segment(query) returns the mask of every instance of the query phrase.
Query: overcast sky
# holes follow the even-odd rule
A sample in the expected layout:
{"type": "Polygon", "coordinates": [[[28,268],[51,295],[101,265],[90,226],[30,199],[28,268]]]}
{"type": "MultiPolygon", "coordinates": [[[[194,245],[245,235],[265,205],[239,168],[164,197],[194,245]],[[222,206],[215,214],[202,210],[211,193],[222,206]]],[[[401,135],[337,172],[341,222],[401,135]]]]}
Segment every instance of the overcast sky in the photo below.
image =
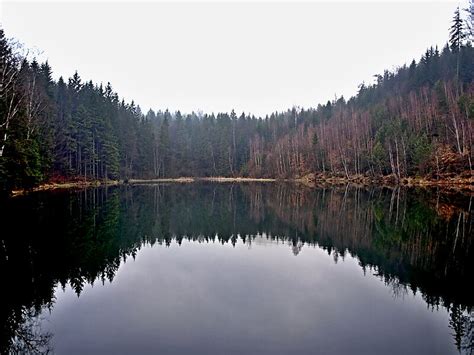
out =
{"type": "Polygon", "coordinates": [[[135,100],[145,112],[148,108],[212,112],[236,110],[262,115],[296,106],[310,107],[342,95],[347,98],[355,94],[360,82],[373,82],[373,75],[419,58],[429,45],[444,46],[453,12],[458,3],[465,7],[465,1],[421,2],[404,1],[394,2],[379,1],[365,2],[236,2],[112,2],[22,2],[1,0],[0,5],[1,22],[8,37],[14,37],[34,52],[41,51],[40,60],[47,59],[52,66],[55,78],[71,76],[76,69],[83,79],[106,83],[110,81],[117,92],[128,101],[135,100]]]}

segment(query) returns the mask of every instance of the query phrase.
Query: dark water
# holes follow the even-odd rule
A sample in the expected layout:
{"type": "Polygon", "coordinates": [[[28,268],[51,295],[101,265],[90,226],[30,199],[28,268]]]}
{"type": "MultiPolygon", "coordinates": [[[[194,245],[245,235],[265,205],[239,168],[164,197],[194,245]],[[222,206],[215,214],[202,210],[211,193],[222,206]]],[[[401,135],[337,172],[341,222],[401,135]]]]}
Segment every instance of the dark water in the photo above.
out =
{"type": "Polygon", "coordinates": [[[427,354],[472,354],[474,346],[473,278],[474,274],[474,238],[473,197],[424,191],[347,187],[315,189],[273,184],[266,185],[190,184],[182,185],[126,186],[82,191],[35,194],[2,202],[0,206],[0,274],[2,283],[0,317],[2,352],[30,353],[51,351],[60,354],[427,354]]]}

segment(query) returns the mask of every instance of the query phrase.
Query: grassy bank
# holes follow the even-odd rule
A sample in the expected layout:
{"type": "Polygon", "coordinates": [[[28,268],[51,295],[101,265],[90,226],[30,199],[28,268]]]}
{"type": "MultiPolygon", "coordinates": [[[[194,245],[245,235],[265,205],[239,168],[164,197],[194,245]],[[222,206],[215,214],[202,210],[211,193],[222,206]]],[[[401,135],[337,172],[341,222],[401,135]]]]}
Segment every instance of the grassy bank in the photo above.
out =
{"type": "Polygon", "coordinates": [[[80,189],[92,187],[118,185],[120,182],[116,180],[108,180],[104,181],[93,180],[89,181],[81,181],[57,182],[53,182],[42,184],[33,188],[29,189],[19,189],[11,191],[11,197],[20,196],[32,192],[65,189],[80,189]]]}
{"type": "Polygon", "coordinates": [[[397,181],[393,176],[386,176],[378,178],[374,178],[363,176],[337,177],[310,174],[300,178],[277,179],[273,178],[226,177],[189,177],[169,178],[147,179],[111,180],[104,180],[52,182],[40,185],[31,189],[20,189],[12,191],[11,196],[20,196],[30,192],[64,189],[82,189],[92,187],[126,184],[138,185],[143,184],[178,183],[212,182],[219,183],[248,183],[252,182],[267,183],[284,182],[304,184],[309,187],[344,185],[351,184],[366,186],[383,186],[392,187],[396,186],[438,188],[449,190],[467,191],[474,192],[474,176],[454,177],[445,177],[441,179],[431,179],[423,177],[413,177],[403,178],[397,181]]]}
{"type": "Polygon", "coordinates": [[[191,183],[196,181],[196,179],[191,177],[180,177],[178,178],[168,178],[146,179],[130,179],[125,181],[125,183],[132,184],[144,184],[165,183],[191,183]]]}

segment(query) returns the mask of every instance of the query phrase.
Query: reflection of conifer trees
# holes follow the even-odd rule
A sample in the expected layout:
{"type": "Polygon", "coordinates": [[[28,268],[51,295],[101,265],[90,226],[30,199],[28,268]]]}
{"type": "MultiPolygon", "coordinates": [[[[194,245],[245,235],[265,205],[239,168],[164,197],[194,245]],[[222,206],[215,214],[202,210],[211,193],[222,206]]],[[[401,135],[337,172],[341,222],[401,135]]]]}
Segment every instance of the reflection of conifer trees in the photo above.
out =
{"type": "Polygon", "coordinates": [[[449,324],[450,328],[454,331],[453,335],[457,349],[460,350],[461,348],[461,344],[464,334],[464,327],[465,317],[463,314],[461,307],[454,305],[451,310],[450,315],[450,319],[449,324]]]}
{"type": "Polygon", "coordinates": [[[474,313],[466,314],[463,311],[463,307],[459,305],[452,305],[450,312],[450,317],[449,326],[453,331],[452,335],[457,349],[461,352],[468,354],[474,354],[474,336],[473,332],[474,322],[474,313]]]}
{"type": "Polygon", "coordinates": [[[97,279],[111,281],[120,263],[121,256],[132,254],[133,248],[141,244],[121,245],[117,234],[120,200],[117,192],[91,189],[77,194],[39,194],[9,201],[1,205],[2,224],[9,233],[2,235],[0,255],[0,275],[5,284],[10,286],[2,292],[3,301],[0,308],[0,325],[2,329],[1,350],[5,349],[34,346],[41,348],[46,345],[44,336],[37,332],[33,321],[37,314],[31,313],[33,308],[38,314],[42,307],[53,305],[54,288],[58,283],[64,287],[68,282],[79,295],[86,283],[92,283],[97,279]]]}
{"type": "Polygon", "coordinates": [[[3,293],[5,300],[0,307],[1,349],[10,348],[15,335],[29,319],[22,315],[32,308],[39,311],[43,306],[52,306],[54,286],[70,284],[79,296],[85,285],[97,281],[112,281],[121,263],[136,255],[143,243],[168,245],[185,240],[201,242],[217,241],[234,245],[243,242],[250,246],[254,238],[262,236],[287,243],[295,256],[307,245],[324,249],[338,262],[348,254],[358,258],[362,270],[372,270],[399,296],[409,291],[420,292],[430,306],[442,305],[450,309],[453,338],[460,349],[472,349],[473,335],[472,306],[473,294],[466,285],[473,276],[473,217],[470,199],[463,196],[435,194],[431,192],[352,187],[347,186],[313,189],[282,184],[220,184],[161,185],[90,189],[76,193],[35,194],[11,200],[0,205],[0,222],[6,232],[0,238],[0,275],[10,287],[3,293]]]}

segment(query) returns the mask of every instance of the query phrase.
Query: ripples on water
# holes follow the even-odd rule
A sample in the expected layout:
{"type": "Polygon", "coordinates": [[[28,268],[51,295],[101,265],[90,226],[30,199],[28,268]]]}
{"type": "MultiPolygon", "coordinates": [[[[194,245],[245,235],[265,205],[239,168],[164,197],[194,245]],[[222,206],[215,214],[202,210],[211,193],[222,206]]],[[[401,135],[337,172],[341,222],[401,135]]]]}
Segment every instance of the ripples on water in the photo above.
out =
{"type": "Polygon", "coordinates": [[[473,277],[473,231],[472,196],[420,190],[345,187],[312,189],[278,184],[189,184],[178,185],[128,186],[92,189],[79,192],[54,192],[34,194],[1,203],[0,275],[3,281],[0,317],[2,352],[111,353],[224,353],[425,354],[474,353],[473,277]]]}

